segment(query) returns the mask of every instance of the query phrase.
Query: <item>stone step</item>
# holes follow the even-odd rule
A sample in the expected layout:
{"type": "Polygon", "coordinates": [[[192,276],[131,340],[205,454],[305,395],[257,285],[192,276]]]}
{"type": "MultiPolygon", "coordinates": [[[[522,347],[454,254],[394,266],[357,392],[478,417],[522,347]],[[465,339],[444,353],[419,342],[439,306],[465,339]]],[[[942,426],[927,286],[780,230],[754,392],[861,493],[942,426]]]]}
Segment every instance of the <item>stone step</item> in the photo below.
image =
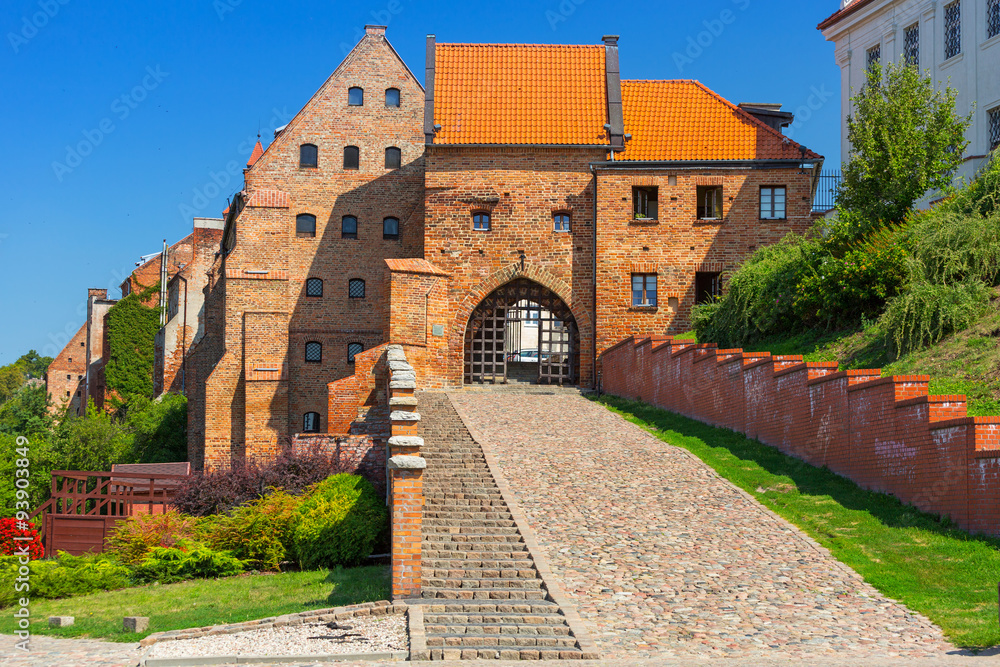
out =
{"type": "Polygon", "coordinates": [[[444,517],[429,517],[425,516],[422,522],[423,528],[432,527],[493,527],[516,528],[515,522],[511,519],[462,518],[444,517]]]}
{"type": "MultiPolygon", "coordinates": [[[[518,532],[510,534],[477,534],[425,533],[422,538],[422,545],[432,549],[441,545],[460,543],[473,543],[483,545],[489,544],[491,549],[493,544],[523,544],[523,538],[518,532]]],[[[448,548],[446,545],[439,548],[448,548]]]]}
{"type": "Polygon", "coordinates": [[[534,568],[533,560],[529,558],[517,558],[513,557],[505,558],[495,556],[490,558],[478,559],[444,558],[438,558],[432,559],[424,558],[422,562],[424,569],[430,568],[436,570],[459,570],[476,569],[501,570],[513,569],[518,570],[526,570],[534,568]]]}
{"type": "MultiPolygon", "coordinates": [[[[524,568],[506,567],[497,567],[493,568],[485,567],[468,566],[464,568],[445,567],[437,568],[425,564],[422,568],[422,579],[427,582],[440,580],[455,581],[485,579],[504,579],[517,580],[538,579],[538,574],[532,565],[524,568]]],[[[460,585],[454,586],[450,583],[434,584],[441,587],[465,587],[460,585]]]]}
{"type": "Polygon", "coordinates": [[[507,660],[544,660],[596,658],[597,656],[588,656],[578,649],[574,648],[524,648],[505,646],[493,647],[463,647],[429,648],[429,655],[431,661],[448,660],[484,660],[488,659],[507,660]]]}
{"type": "Polygon", "coordinates": [[[467,520],[512,520],[511,512],[490,511],[440,510],[442,509],[429,510],[425,509],[423,513],[423,521],[426,522],[431,519],[437,519],[444,520],[448,519],[467,520]]]}
{"type": "Polygon", "coordinates": [[[454,526],[446,525],[428,525],[425,523],[423,527],[424,535],[471,535],[510,536],[519,534],[518,530],[516,526],[470,525],[454,526]]]}
{"type": "Polygon", "coordinates": [[[407,600],[407,604],[420,604],[425,614],[467,614],[534,615],[561,615],[558,605],[548,600],[492,601],[434,600],[417,599],[407,600]]]}
{"type": "MultiPolygon", "coordinates": [[[[429,626],[454,626],[503,625],[526,625],[538,628],[545,626],[549,627],[566,628],[566,632],[556,629],[552,634],[568,634],[568,628],[565,617],[560,614],[535,612],[524,614],[476,613],[459,613],[443,612],[433,613],[425,610],[424,618],[425,630],[429,631],[429,626]]],[[[540,630],[538,634],[550,634],[540,630]]]]}
{"type": "Polygon", "coordinates": [[[533,647],[551,649],[561,649],[576,648],[576,638],[571,636],[504,634],[497,633],[477,634],[472,633],[454,634],[432,634],[428,631],[426,639],[428,648],[443,647],[480,647],[484,646],[533,647]]]}
{"type": "MultiPolygon", "coordinates": [[[[477,590],[498,589],[532,591],[543,590],[543,580],[536,578],[519,578],[515,577],[503,578],[442,578],[433,577],[423,581],[423,586],[427,589],[435,590],[448,589],[477,590]]],[[[537,573],[531,573],[537,578],[537,573]]]]}
{"type": "Polygon", "coordinates": [[[474,600],[545,600],[548,592],[544,590],[534,590],[491,588],[474,588],[452,589],[423,587],[422,592],[422,598],[429,599],[474,600]]]}

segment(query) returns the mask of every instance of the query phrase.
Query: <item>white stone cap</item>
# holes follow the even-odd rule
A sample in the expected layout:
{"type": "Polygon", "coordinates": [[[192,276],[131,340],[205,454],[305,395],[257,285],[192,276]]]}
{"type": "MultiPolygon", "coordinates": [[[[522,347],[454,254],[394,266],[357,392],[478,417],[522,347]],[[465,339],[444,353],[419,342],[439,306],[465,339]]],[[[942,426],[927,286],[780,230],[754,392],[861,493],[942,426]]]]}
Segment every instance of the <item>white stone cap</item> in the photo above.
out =
{"type": "Polygon", "coordinates": [[[424,458],[417,456],[398,455],[390,458],[388,464],[390,469],[395,470],[422,470],[427,467],[427,463],[424,458]]]}
{"type": "Polygon", "coordinates": [[[390,383],[390,389],[416,389],[416,384],[415,380],[409,379],[403,380],[392,380],[390,383]]]}
{"type": "Polygon", "coordinates": [[[415,372],[411,371],[396,371],[392,373],[392,380],[397,381],[416,381],[416,376],[415,372]]]}
{"type": "Polygon", "coordinates": [[[390,370],[395,371],[414,371],[413,367],[407,362],[404,360],[394,360],[390,359],[388,363],[390,370]]]}
{"type": "Polygon", "coordinates": [[[420,416],[417,412],[401,411],[392,411],[390,415],[390,421],[420,421],[420,416]]]}
{"type": "Polygon", "coordinates": [[[418,448],[424,446],[424,438],[417,436],[393,436],[388,439],[388,444],[391,446],[404,447],[414,447],[418,448]]]}
{"type": "Polygon", "coordinates": [[[415,395],[404,395],[390,398],[389,403],[390,406],[417,406],[418,401],[415,395]]]}

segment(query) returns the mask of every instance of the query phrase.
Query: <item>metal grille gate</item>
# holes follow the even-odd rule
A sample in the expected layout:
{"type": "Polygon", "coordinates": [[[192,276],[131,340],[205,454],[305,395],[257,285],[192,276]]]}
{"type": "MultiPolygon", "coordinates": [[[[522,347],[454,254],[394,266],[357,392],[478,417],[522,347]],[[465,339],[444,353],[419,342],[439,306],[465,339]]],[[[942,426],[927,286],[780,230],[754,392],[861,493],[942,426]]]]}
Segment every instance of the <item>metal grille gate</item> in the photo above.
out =
{"type": "Polygon", "coordinates": [[[538,323],[538,383],[571,384],[577,381],[578,365],[579,333],[571,311],[557,295],[543,286],[526,279],[518,279],[499,288],[483,300],[472,314],[466,331],[464,368],[465,383],[507,383],[508,355],[520,350],[520,324],[530,317],[538,323]]]}

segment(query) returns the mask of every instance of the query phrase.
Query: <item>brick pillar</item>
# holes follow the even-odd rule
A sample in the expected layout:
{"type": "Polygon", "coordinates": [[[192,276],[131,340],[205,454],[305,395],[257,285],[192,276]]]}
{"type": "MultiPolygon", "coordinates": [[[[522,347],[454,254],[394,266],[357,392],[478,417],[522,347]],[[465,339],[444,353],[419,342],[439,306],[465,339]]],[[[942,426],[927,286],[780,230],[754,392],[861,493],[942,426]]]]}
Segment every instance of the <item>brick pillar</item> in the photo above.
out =
{"type": "Polygon", "coordinates": [[[423,497],[422,484],[423,471],[426,467],[426,461],[421,456],[393,456],[389,461],[391,493],[392,591],[393,600],[421,597],[421,552],[423,497]]]}

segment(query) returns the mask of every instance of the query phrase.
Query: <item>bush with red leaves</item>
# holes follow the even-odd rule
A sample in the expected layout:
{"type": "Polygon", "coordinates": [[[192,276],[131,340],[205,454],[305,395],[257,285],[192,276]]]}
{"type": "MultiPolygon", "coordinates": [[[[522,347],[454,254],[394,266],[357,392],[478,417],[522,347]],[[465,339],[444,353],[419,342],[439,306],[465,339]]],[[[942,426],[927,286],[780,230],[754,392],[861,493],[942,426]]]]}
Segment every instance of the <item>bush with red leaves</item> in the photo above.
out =
{"type": "Polygon", "coordinates": [[[354,462],[341,460],[331,461],[330,456],[314,451],[297,453],[285,452],[269,463],[260,464],[254,461],[236,463],[227,468],[205,473],[194,473],[179,486],[173,507],[183,513],[193,516],[206,516],[224,513],[251,500],[265,496],[270,488],[282,489],[292,494],[299,494],[307,487],[340,472],[354,472],[354,462]]]}
{"type": "Polygon", "coordinates": [[[44,557],[44,550],[39,533],[32,524],[26,523],[27,529],[17,527],[18,521],[13,518],[2,518],[0,522],[0,555],[21,555],[26,546],[30,560],[36,560],[44,557]],[[30,540],[18,540],[17,537],[30,537],[30,540]]]}

